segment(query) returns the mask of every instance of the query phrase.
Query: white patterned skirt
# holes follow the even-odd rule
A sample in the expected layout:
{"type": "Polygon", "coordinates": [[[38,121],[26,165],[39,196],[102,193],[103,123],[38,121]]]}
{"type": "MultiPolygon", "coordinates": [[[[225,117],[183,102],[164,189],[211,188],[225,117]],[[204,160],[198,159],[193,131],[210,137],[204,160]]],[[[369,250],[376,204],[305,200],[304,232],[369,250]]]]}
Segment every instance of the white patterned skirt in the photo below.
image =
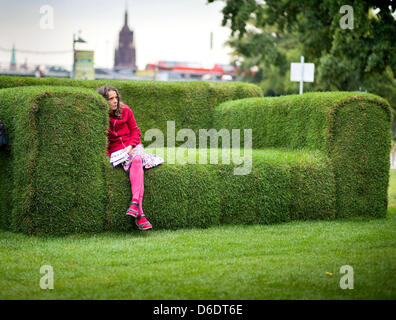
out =
{"type": "Polygon", "coordinates": [[[164,159],[155,154],[150,153],[146,153],[142,144],[138,144],[140,145],[135,146],[129,154],[129,158],[123,163],[123,167],[125,171],[128,171],[131,165],[133,160],[136,156],[140,156],[142,160],[142,164],[145,169],[147,169],[155,167],[165,162],[164,159]]]}

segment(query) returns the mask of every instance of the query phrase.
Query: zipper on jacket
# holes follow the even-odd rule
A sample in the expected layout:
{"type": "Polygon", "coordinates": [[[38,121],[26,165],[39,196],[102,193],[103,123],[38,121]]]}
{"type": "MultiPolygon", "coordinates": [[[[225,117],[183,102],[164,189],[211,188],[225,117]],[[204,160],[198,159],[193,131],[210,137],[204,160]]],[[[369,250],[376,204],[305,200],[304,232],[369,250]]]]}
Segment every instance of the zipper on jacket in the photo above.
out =
{"type": "Polygon", "coordinates": [[[118,136],[117,132],[116,134],[115,125],[117,120],[116,119],[113,126],[115,135],[118,136]]]}
{"type": "Polygon", "coordinates": [[[123,145],[125,149],[125,146],[122,140],[122,137],[120,137],[121,141],[121,142],[123,145]]]}

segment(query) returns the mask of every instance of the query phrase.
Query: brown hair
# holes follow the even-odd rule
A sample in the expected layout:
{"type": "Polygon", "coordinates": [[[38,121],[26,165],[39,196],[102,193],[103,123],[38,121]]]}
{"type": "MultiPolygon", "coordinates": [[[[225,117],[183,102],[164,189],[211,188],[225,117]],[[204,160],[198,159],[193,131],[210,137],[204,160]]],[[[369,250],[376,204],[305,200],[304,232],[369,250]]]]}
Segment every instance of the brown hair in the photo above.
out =
{"type": "Polygon", "coordinates": [[[97,89],[97,92],[103,96],[107,101],[109,96],[108,93],[111,91],[115,91],[117,95],[117,109],[114,111],[110,109],[109,114],[114,117],[120,119],[121,119],[121,110],[120,99],[120,95],[117,89],[110,85],[106,85],[97,89]]]}

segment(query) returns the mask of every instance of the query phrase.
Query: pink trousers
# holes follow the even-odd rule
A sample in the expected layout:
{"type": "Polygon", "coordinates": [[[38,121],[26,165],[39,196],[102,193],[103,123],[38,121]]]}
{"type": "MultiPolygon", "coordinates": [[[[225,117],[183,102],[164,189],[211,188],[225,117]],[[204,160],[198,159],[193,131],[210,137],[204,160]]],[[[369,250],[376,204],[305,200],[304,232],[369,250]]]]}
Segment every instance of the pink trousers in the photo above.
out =
{"type": "Polygon", "coordinates": [[[132,198],[132,200],[137,200],[139,203],[138,213],[143,213],[142,207],[142,203],[144,191],[144,174],[142,162],[142,158],[140,156],[136,156],[133,160],[129,170],[129,176],[131,184],[132,198]]]}

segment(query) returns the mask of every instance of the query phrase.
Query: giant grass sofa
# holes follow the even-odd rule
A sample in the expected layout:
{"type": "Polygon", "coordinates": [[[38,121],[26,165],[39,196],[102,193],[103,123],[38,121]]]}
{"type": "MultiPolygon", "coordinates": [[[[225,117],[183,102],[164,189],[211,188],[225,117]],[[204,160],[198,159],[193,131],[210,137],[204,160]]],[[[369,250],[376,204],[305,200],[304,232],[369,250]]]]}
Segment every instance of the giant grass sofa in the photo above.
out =
{"type": "MultiPolygon", "coordinates": [[[[146,147],[152,142],[143,140],[146,132],[155,127],[167,133],[167,121],[174,121],[177,130],[189,127],[198,137],[200,129],[226,129],[230,132],[234,129],[247,129],[252,129],[252,167],[248,174],[237,175],[234,170],[242,165],[234,162],[223,164],[221,142],[217,151],[220,156],[219,163],[173,164],[167,158],[169,148],[161,150],[167,163],[145,172],[145,191],[143,209],[155,229],[202,228],[224,224],[265,224],[308,219],[331,219],[361,216],[384,217],[386,213],[389,172],[390,130],[390,106],[384,99],[370,94],[339,92],[312,93],[274,98],[263,98],[260,89],[253,85],[236,83],[220,84],[201,82],[186,82],[174,83],[114,81],[86,81],[8,77],[2,76],[0,80],[0,118],[7,126],[10,144],[0,151],[0,228],[8,230],[37,235],[62,235],[81,232],[128,231],[136,228],[125,214],[131,195],[128,177],[121,167],[112,168],[105,153],[108,119],[106,102],[94,89],[108,82],[119,89],[123,101],[133,109],[138,124],[142,130],[142,140],[146,147]]],[[[210,157],[211,150],[201,150],[210,157]]],[[[176,141],[176,147],[181,145],[184,141],[176,141]]]]}

